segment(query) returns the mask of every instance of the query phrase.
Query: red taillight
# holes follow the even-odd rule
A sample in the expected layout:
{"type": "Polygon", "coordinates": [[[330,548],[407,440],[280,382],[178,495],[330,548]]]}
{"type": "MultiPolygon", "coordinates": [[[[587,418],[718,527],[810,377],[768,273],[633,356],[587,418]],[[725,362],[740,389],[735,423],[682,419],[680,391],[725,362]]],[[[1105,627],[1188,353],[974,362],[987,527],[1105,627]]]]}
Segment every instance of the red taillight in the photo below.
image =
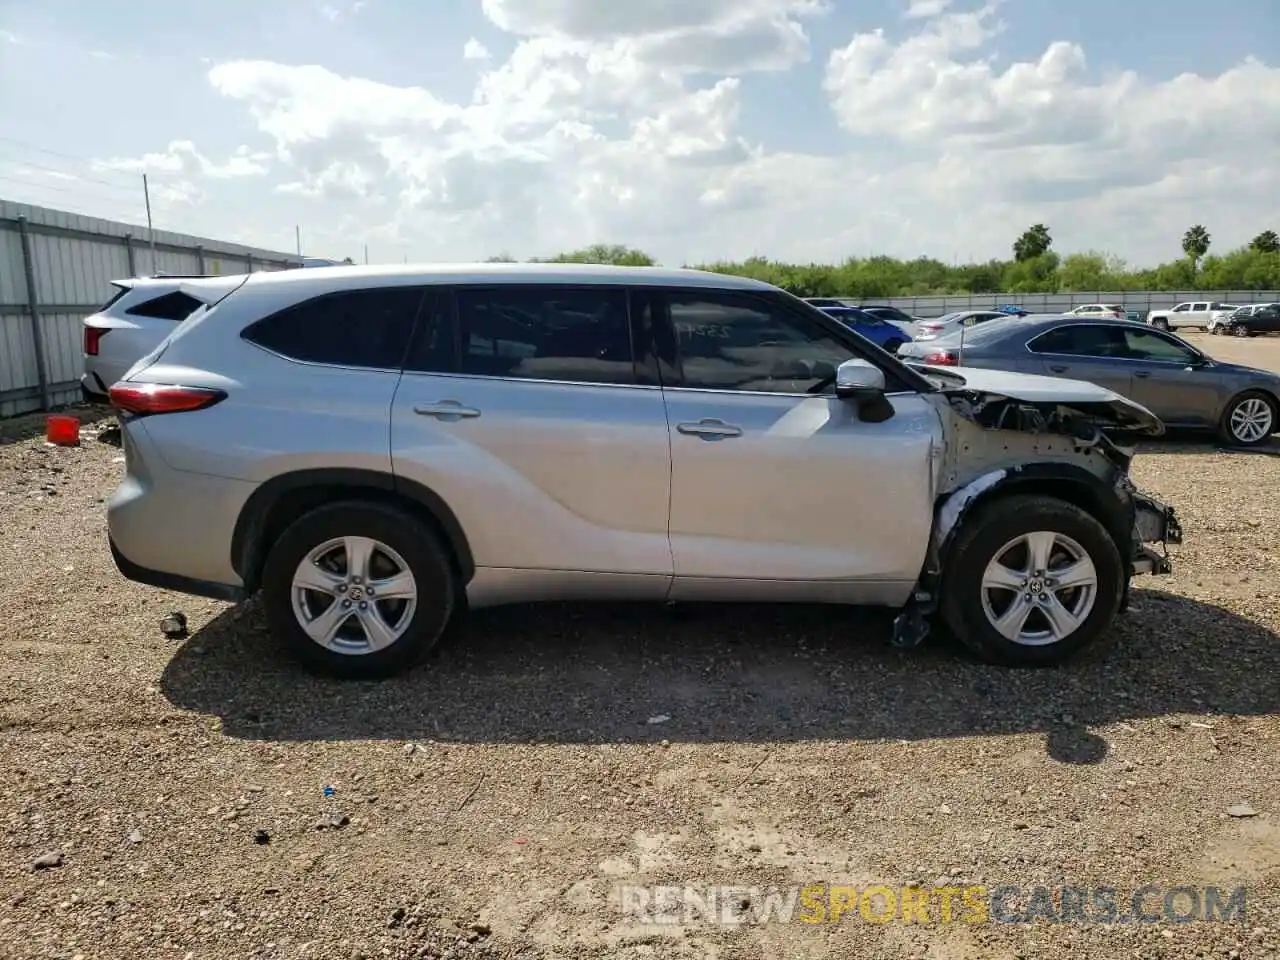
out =
{"type": "Polygon", "coordinates": [[[103,328],[88,326],[83,327],[84,350],[84,354],[88,356],[98,356],[100,342],[103,336],[110,332],[110,328],[103,328]]]}
{"type": "Polygon", "coordinates": [[[950,351],[937,351],[928,355],[924,359],[925,363],[931,365],[957,366],[959,362],[957,354],[950,351]]]}
{"type": "Polygon", "coordinates": [[[921,330],[925,332],[934,333],[942,329],[942,325],[938,324],[921,324],[921,330]]]}
{"type": "Polygon", "coordinates": [[[199,410],[217,403],[227,397],[224,391],[208,388],[142,383],[120,382],[109,388],[110,403],[117,409],[138,416],[199,410]]]}

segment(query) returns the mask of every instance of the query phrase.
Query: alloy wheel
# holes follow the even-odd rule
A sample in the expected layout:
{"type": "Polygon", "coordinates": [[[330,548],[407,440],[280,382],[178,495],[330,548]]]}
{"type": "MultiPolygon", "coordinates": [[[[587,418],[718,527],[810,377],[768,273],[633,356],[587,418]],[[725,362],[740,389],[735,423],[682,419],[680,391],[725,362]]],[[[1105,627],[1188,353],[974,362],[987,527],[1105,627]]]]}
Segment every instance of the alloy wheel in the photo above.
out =
{"type": "Polygon", "coordinates": [[[410,565],[395,551],[380,541],[366,537],[350,536],[328,540],[311,550],[298,565],[292,580],[292,610],[304,632],[317,644],[338,654],[361,655],[383,650],[395,643],[411,624],[419,593],[410,565]]]}
{"type": "Polygon", "coordinates": [[[993,628],[1011,642],[1029,646],[1043,646],[1063,641],[1081,627],[1092,611],[1098,595],[1098,573],[1088,553],[1078,542],[1062,533],[1051,531],[1034,531],[1019,536],[1009,541],[995,553],[984,572],[981,584],[982,609],[993,628]]]}

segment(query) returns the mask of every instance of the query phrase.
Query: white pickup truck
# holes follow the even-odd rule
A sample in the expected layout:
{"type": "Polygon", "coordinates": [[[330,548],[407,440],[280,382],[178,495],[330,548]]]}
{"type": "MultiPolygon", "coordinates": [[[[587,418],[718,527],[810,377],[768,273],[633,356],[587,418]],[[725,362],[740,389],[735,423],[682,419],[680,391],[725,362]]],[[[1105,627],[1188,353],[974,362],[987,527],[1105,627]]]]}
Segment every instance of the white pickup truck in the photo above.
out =
{"type": "Polygon", "coordinates": [[[1213,301],[1182,302],[1171,309],[1149,311],[1146,322],[1153,327],[1164,330],[1182,327],[1198,327],[1207,330],[1215,317],[1223,316],[1237,309],[1237,305],[1213,301]]]}

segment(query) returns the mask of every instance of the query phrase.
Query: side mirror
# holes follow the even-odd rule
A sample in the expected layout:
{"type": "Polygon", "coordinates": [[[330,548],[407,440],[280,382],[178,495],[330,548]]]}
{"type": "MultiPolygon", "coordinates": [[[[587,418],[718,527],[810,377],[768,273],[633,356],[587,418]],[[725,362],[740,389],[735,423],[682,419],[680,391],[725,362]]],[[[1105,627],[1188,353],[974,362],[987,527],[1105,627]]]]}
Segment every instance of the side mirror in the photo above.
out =
{"type": "Polygon", "coordinates": [[[886,379],[882,370],[864,359],[854,358],[841,364],[837,369],[835,391],[838,399],[855,401],[859,419],[864,422],[877,423],[891,419],[895,409],[885,396],[886,379]]]}
{"type": "Polygon", "coordinates": [[[836,373],[835,390],[836,396],[841,399],[863,399],[879,394],[883,394],[886,388],[886,380],[882,370],[862,358],[853,358],[842,363],[838,368],[836,373]]]}

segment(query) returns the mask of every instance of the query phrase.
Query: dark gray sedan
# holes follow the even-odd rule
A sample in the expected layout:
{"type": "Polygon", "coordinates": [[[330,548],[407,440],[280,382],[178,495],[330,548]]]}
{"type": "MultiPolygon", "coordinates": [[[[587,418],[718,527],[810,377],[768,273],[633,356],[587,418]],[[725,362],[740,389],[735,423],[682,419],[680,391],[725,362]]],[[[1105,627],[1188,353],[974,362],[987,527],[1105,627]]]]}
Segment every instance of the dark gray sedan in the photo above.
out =
{"type": "Polygon", "coordinates": [[[905,344],[899,351],[900,360],[911,363],[999,369],[1087,381],[1115,391],[1152,411],[1170,427],[1214,430],[1227,444],[1254,447],[1267,442],[1280,421],[1280,375],[1212,359],[1173,334],[1119,320],[1082,320],[1078,316],[1040,316],[1009,319],[976,327],[937,339],[905,344]]]}

